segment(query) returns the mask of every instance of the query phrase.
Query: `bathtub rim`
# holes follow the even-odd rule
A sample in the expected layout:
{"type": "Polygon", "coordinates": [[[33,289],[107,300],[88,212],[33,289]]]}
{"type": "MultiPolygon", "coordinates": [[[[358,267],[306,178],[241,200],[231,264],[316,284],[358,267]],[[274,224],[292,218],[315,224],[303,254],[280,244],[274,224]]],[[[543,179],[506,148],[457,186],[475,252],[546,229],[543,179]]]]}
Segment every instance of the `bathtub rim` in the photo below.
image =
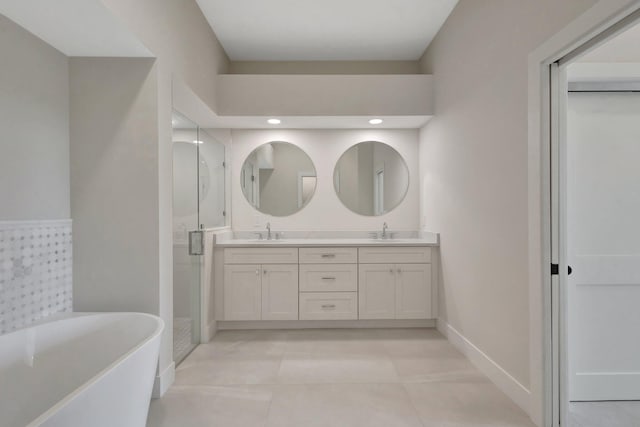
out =
{"type": "Polygon", "coordinates": [[[99,381],[106,373],[122,364],[130,357],[140,349],[155,339],[160,337],[165,327],[164,321],[160,317],[148,313],[134,312],[71,312],[67,313],[62,313],[51,316],[27,327],[19,329],[10,333],[11,334],[19,332],[45,324],[55,323],[75,318],[110,315],[133,315],[147,317],[156,320],[157,325],[153,333],[109,364],[99,371],[80,386],[65,396],[33,420],[28,423],[25,427],[36,427],[40,425],[48,419],[76,397],[99,381]]]}

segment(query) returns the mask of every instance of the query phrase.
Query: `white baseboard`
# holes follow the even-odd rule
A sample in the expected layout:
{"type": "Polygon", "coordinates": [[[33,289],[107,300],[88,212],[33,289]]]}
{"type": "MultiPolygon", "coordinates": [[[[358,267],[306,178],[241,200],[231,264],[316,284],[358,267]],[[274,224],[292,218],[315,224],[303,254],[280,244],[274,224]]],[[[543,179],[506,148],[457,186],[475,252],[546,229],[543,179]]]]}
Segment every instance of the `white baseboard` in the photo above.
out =
{"type": "Polygon", "coordinates": [[[209,323],[203,325],[203,329],[201,335],[201,342],[204,343],[210,342],[217,330],[217,322],[214,320],[209,323]]]}
{"type": "Polygon", "coordinates": [[[506,371],[454,328],[443,320],[438,318],[437,325],[437,329],[441,333],[484,374],[503,392],[517,404],[522,409],[530,416],[530,391],[520,383],[506,371]]]}
{"type": "Polygon", "coordinates": [[[242,330],[255,329],[259,330],[280,329],[314,329],[337,328],[351,328],[355,329],[360,328],[434,328],[436,325],[436,321],[432,319],[426,320],[317,320],[306,320],[302,321],[298,320],[284,321],[217,321],[217,330],[242,330]]]}
{"type": "Polygon", "coordinates": [[[175,362],[171,362],[164,371],[159,374],[155,378],[152,395],[152,398],[161,398],[166,392],[175,380],[175,362]]]}

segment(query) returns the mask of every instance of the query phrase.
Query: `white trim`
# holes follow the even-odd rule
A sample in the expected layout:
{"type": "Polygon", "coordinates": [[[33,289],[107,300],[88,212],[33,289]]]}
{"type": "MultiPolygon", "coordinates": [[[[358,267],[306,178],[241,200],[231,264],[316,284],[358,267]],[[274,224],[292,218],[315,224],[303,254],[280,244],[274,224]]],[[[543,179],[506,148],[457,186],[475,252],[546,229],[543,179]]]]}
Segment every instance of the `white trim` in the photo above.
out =
{"type": "Polygon", "coordinates": [[[165,369],[164,371],[155,377],[152,394],[152,398],[161,398],[166,392],[173,383],[175,379],[175,362],[172,361],[165,369]]]}
{"type": "Polygon", "coordinates": [[[49,226],[72,225],[72,219],[59,219],[57,220],[26,220],[22,221],[18,220],[0,221],[0,229],[10,229],[30,227],[41,226],[49,226]]]}
{"type": "Polygon", "coordinates": [[[201,334],[201,339],[202,337],[201,343],[206,343],[211,341],[211,340],[215,335],[217,331],[217,322],[214,320],[209,323],[204,325],[203,330],[201,334]]]}
{"type": "Polygon", "coordinates": [[[529,257],[530,349],[531,417],[538,426],[551,425],[550,384],[551,380],[550,287],[550,212],[549,208],[550,166],[547,155],[550,149],[549,107],[550,99],[549,65],[602,32],[640,8],[640,0],[601,0],[589,10],[558,33],[549,39],[529,55],[528,112],[529,119],[528,134],[528,167],[529,257]]]}
{"type": "Polygon", "coordinates": [[[424,320],[330,320],[320,320],[316,321],[310,320],[272,321],[217,321],[217,330],[246,330],[250,329],[263,330],[286,329],[316,329],[339,328],[361,329],[372,328],[436,328],[436,319],[428,319],[424,320]]]}
{"type": "Polygon", "coordinates": [[[311,195],[309,202],[314,195],[317,187],[317,173],[314,171],[298,171],[298,209],[302,209],[304,207],[303,200],[303,177],[311,177],[316,179],[316,184],[314,187],[314,191],[311,195]]]}
{"type": "Polygon", "coordinates": [[[448,339],[450,343],[462,353],[503,392],[528,414],[530,411],[530,402],[531,400],[530,391],[513,377],[509,373],[477,347],[469,340],[454,328],[442,319],[438,319],[437,324],[438,331],[448,339]]]}

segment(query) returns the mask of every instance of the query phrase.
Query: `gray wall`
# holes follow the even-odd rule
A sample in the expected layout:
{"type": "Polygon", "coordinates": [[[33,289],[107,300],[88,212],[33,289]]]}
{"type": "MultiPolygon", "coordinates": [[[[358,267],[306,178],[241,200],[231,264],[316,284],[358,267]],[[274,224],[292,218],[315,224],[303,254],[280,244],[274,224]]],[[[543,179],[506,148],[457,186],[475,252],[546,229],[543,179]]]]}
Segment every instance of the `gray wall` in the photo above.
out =
{"type": "Polygon", "coordinates": [[[138,311],[159,314],[158,201],[158,116],[156,71],[153,59],[101,58],[75,58],[70,60],[71,212],[74,222],[74,309],[78,311],[138,311]]]}
{"type": "MultiPolygon", "coordinates": [[[[160,352],[159,373],[169,380],[172,358],[172,333],[173,303],[172,280],[173,275],[172,226],[171,208],[172,204],[172,142],[171,138],[172,88],[177,81],[183,82],[215,112],[216,106],[215,75],[226,72],[229,64],[228,58],[199,8],[195,0],[141,0],[137,1],[123,0],[103,0],[104,4],[156,55],[157,83],[156,91],[158,99],[156,114],[158,122],[158,133],[155,143],[158,150],[156,181],[145,190],[152,197],[158,194],[158,226],[154,232],[159,245],[154,251],[157,262],[155,268],[159,269],[159,278],[156,284],[160,294],[160,315],[165,323],[160,352]]],[[[169,385],[168,381],[163,381],[161,392],[169,385]]]]}
{"type": "Polygon", "coordinates": [[[195,0],[103,0],[104,4],[131,29],[150,50],[174,73],[180,76],[195,93],[216,112],[215,75],[228,72],[229,59],[201,11],[195,0]]]}
{"type": "Polygon", "coordinates": [[[527,175],[527,124],[528,54],[569,22],[594,4],[596,0],[539,1],[461,0],[423,57],[423,72],[433,73],[437,83],[435,95],[436,115],[420,133],[422,226],[441,233],[442,272],[443,288],[440,293],[440,316],[525,387],[530,387],[529,362],[529,325],[527,175]]]}
{"type": "Polygon", "coordinates": [[[283,61],[232,61],[229,66],[229,74],[236,74],[353,74],[420,74],[420,65],[418,61],[283,61]]]}
{"type": "Polygon", "coordinates": [[[0,14],[0,53],[1,57],[0,74],[0,127],[2,134],[0,145],[0,220],[66,219],[70,216],[69,199],[68,61],[66,56],[0,14]]]}

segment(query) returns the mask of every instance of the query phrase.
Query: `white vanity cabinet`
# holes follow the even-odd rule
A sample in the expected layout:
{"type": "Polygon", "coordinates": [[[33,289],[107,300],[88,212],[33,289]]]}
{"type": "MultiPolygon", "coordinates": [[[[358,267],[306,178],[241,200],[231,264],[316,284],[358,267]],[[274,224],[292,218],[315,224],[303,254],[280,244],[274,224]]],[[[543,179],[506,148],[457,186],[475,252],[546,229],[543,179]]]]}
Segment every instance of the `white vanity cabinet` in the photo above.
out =
{"type": "Polygon", "coordinates": [[[356,320],[358,316],[358,301],[357,297],[358,283],[358,270],[357,265],[358,255],[357,248],[349,247],[331,247],[327,248],[299,248],[300,276],[300,320],[356,320]]]}
{"type": "Polygon", "coordinates": [[[222,321],[287,321],[291,320],[314,321],[403,320],[419,321],[432,319],[436,316],[435,295],[436,272],[431,258],[436,256],[428,246],[372,245],[356,247],[339,246],[333,247],[292,246],[274,247],[225,247],[221,258],[224,273],[219,296],[221,315],[217,318],[222,321]]]}
{"type": "Polygon", "coordinates": [[[261,320],[298,320],[298,265],[285,264],[281,265],[273,264],[275,265],[262,265],[262,292],[261,303],[262,309],[261,320]]]}
{"type": "Polygon", "coordinates": [[[432,302],[432,279],[431,248],[415,247],[398,248],[391,247],[387,248],[360,248],[359,281],[359,319],[428,319],[433,318],[432,302]],[[390,261],[396,263],[381,262],[390,261]]]}
{"type": "Polygon", "coordinates": [[[261,265],[224,265],[224,304],[225,320],[260,320],[262,309],[262,290],[261,265]]]}
{"type": "Polygon", "coordinates": [[[298,320],[298,253],[297,248],[239,248],[237,249],[225,249],[224,258],[224,320],[234,321],[243,320],[298,320]],[[244,264],[244,262],[265,260],[273,263],[249,264],[244,264]]]}

